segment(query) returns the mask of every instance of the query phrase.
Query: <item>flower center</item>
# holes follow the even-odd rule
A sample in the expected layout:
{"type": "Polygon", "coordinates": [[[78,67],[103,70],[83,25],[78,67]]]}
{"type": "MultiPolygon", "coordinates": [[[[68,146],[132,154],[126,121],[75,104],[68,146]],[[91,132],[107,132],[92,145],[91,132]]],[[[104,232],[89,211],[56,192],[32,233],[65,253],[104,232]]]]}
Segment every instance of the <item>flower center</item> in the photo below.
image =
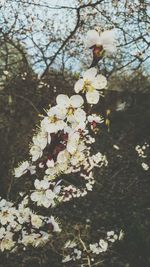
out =
{"type": "Polygon", "coordinates": [[[5,211],[2,213],[3,217],[6,217],[6,219],[9,214],[8,211],[5,211]]]}
{"type": "Polygon", "coordinates": [[[92,92],[94,91],[94,88],[91,82],[92,81],[86,80],[84,83],[84,85],[82,91],[85,92],[87,91],[92,92]]]}
{"type": "Polygon", "coordinates": [[[95,47],[93,49],[93,53],[95,57],[99,57],[103,56],[104,52],[103,46],[101,45],[95,45],[95,47]]]}
{"type": "Polygon", "coordinates": [[[52,116],[52,118],[50,115],[49,119],[51,123],[54,123],[58,121],[58,118],[56,116],[52,116]]]}
{"type": "Polygon", "coordinates": [[[74,108],[70,106],[68,109],[67,113],[68,115],[72,115],[74,112],[74,108]]]}

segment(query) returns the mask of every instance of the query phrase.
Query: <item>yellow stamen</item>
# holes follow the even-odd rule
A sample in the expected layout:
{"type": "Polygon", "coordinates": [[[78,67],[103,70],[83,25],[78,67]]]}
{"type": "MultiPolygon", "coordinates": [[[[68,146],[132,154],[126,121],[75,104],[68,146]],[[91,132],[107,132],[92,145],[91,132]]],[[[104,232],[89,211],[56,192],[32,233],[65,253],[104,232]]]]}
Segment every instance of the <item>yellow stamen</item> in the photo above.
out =
{"type": "Polygon", "coordinates": [[[51,117],[50,115],[49,117],[49,121],[52,123],[54,123],[59,120],[58,119],[56,116],[51,117]]]}
{"type": "Polygon", "coordinates": [[[70,115],[72,115],[74,112],[74,108],[73,107],[69,107],[68,110],[67,114],[70,115]]]}
{"type": "Polygon", "coordinates": [[[84,92],[88,91],[93,92],[94,90],[94,88],[91,82],[92,81],[86,80],[84,83],[84,85],[82,91],[84,92]]]}

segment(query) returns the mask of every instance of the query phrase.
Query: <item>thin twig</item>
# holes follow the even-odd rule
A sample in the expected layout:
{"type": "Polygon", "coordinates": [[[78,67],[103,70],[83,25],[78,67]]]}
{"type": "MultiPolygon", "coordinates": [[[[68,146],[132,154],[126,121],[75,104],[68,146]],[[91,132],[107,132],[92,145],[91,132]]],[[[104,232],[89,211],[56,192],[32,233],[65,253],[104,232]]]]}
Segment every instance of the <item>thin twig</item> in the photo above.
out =
{"type": "Polygon", "coordinates": [[[81,244],[85,252],[86,251],[87,252],[87,256],[88,266],[91,267],[91,262],[90,258],[88,254],[88,251],[85,244],[81,238],[80,231],[78,228],[78,237],[81,244]]]}
{"type": "Polygon", "coordinates": [[[15,96],[22,99],[30,104],[30,106],[32,106],[35,111],[39,114],[40,112],[33,103],[32,101],[25,97],[17,94],[14,94],[14,96],[15,96]]]}

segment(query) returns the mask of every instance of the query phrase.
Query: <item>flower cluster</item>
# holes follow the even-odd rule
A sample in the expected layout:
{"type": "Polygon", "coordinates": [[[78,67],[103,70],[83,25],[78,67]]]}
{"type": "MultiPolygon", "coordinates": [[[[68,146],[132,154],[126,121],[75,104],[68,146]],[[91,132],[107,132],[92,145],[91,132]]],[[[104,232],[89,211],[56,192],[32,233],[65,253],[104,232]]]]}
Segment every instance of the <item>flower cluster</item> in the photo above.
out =
{"type": "Polygon", "coordinates": [[[42,179],[36,179],[34,183],[34,190],[30,196],[31,200],[39,206],[43,206],[47,208],[52,207],[59,201],[67,201],[73,198],[87,195],[87,191],[91,191],[95,182],[92,171],[94,167],[98,167],[107,166],[107,159],[99,152],[95,155],[91,155],[91,144],[96,140],[89,134],[89,128],[94,129],[99,124],[103,122],[102,117],[95,114],[88,115],[83,108],[84,102],[83,97],[77,94],[70,97],[70,99],[67,95],[61,94],[56,97],[56,105],[46,111],[46,115],[42,119],[37,134],[33,136],[30,152],[31,158],[30,162],[26,161],[17,167],[14,172],[16,177],[20,177],[26,174],[29,174],[33,175],[40,172],[42,179]],[[58,177],[63,174],[68,175],[72,173],[77,173],[80,178],[79,183],[81,183],[80,187],[71,184],[66,185],[64,180],[58,177]],[[82,185],[85,180],[85,186],[82,185]]]}
{"type": "MultiPolygon", "coordinates": [[[[89,104],[97,104],[102,94],[101,90],[105,89],[107,85],[107,81],[105,77],[97,72],[97,68],[91,68],[83,73],[83,77],[76,82],[74,89],[77,94],[70,97],[64,94],[58,95],[56,99],[56,105],[51,107],[46,111],[46,115],[42,117],[40,124],[37,129],[36,134],[33,136],[29,151],[30,159],[23,162],[13,171],[16,178],[22,177],[27,178],[31,176],[34,188],[27,192],[21,203],[16,205],[3,199],[0,202],[0,250],[14,250],[20,245],[24,247],[31,245],[35,247],[43,245],[49,241],[53,232],[61,232],[59,225],[53,216],[48,217],[34,213],[34,208],[44,207],[50,210],[58,203],[69,201],[73,198],[86,196],[87,192],[92,190],[95,182],[93,169],[96,167],[100,168],[108,164],[106,157],[99,152],[93,155],[91,151],[92,144],[96,141],[92,135],[99,124],[103,123],[103,118],[98,114],[93,113],[87,108],[87,104],[84,100],[84,93],[86,99],[89,104]]],[[[97,40],[92,41],[89,32],[87,36],[90,40],[90,46],[98,47],[102,45],[102,50],[109,52],[114,50],[114,43],[111,31],[102,34],[97,40]],[[111,37],[107,45],[107,38],[109,34],[111,37]]],[[[107,242],[101,240],[98,245],[90,245],[89,251],[93,254],[94,246],[104,251],[107,250],[106,243],[115,240],[116,236],[109,235],[107,242]]],[[[70,244],[65,248],[74,249],[69,259],[74,261],[82,257],[83,252],[75,246],[70,244]]]]}
{"type": "Polygon", "coordinates": [[[138,154],[139,158],[142,159],[141,165],[144,170],[147,171],[149,170],[149,165],[146,161],[145,163],[147,156],[147,149],[149,148],[149,144],[148,144],[145,142],[142,146],[138,145],[135,147],[135,149],[138,154]]]}
{"type": "Polygon", "coordinates": [[[53,216],[49,217],[39,215],[35,213],[29,208],[28,197],[25,197],[19,205],[15,208],[14,204],[3,199],[0,200],[0,250],[2,251],[9,250],[13,251],[17,248],[19,244],[25,247],[29,245],[36,247],[41,246],[48,242],[51,236],[52,232],[60,232],[61,230],[57,222],[53,216]]]}

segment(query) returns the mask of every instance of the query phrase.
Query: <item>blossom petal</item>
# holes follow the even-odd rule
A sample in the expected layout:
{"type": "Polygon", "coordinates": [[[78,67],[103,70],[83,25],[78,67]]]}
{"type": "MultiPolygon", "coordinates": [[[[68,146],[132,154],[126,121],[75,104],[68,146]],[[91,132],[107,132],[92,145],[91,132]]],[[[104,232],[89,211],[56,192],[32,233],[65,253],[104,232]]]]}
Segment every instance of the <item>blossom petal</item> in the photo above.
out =
{"type": "Polygon", "coordinates": [[[84,110],[80,108],[78,108],[74,113],[74,117],[76,121],[80,123],[81,122],[85,122],[86,118],[86,114],[84,110]]]}
{"type": "Polygon", "coordinates": [[[48,116],[53,117],[55,116],[56,117],[59,119],[63,119],[62,120],[65,118],[66,114],[65,109],[66,111],[65,107],[64,107],[57,105],[55,106],[51,108],[49,108],[51,109],[47,112],[48,116]]]}
{"type": "Polygon", "coordinates": [[[36,189],[40,189],[41,188],[40,183],[40,182],[37,178],[34,182],[34,185],[36,189]]]}
{"type": "Polygon", "coordinates": [[[49,182],[46,180],[42,180],[40,181],[42,189],[48,189],[49,187],[49,182]]]}
{"type": "Polygon", "coordinates": [[[32,161],[35,161],[41,157],[43,153],[40,147],[34,145],[34,146],[31,147],[30,152],[30,153],[32,157],[32,161]]]}
{"type": "Polygon", "coordinates": [[[46,147],[47,143],[47,133],[45,132],[39,132],[35,137],[34,135],[32,139],[34,144],[34,145],[40,147],[42,150],[46,147]]]}
{"type": "Polygon", "coordinates": [[[106,77],[100,74],[101,75],[96,75],[98,76],[94,79],[93,84],[93,85],[95,89],[99,89],[100,90],[105,88],[107,84],[107,80],[106,77]]]}
{"type": "Polygon", "coordinates": [[[77,94],[78,93],[81,91],[82,91],[84,84],[84,80],[82,79],[80,79],[75,83],[74,90],[77,94]]]}
{"type": "Polygon", "coordinates": [[[69,136],[69,137],[67,145],[67,150],[71,155],[72,153],[72,155],[76,152],[79,141],[80,136],[81,135],[77,132],[74,133],[69,136]]]}
{"type": "Polygon", "coordinates": [[[53,168],[54,166],[54,160],[53,159],[51,160],[48,159],[46,163],[47,167],[49,168],[53,168]]]}
{"type": "Polygon", "coordinates": [[[59,94],[56,99],[56,103],[59,105],[61,105],[67,107],[69,106],[70,102],[69,97],[67,95],[63,94],[59,94]]]}
{"type": "Polygon", "coordinates": [[[46,198],[44,198],[42,202],[42,204],[45,208],[49,208],[52,204],[52,202],[50,202],[50,200],[46,198]]]}
{"type": "Polygon", "coordinates": [[[57,195],[60,193],[61,187],[60,185],[56,186],[55,185],[53,192],[57,195]]]}
{"type": "Polygon", "coordinates": [[[107,30],[103,32],[100,34],[100,38],[103,46],[105,44],[110,44],[111,42],[111,44],[116,42],[115,38],[116,32],[115,34],[115,29],[111,29],[113,30],[107,30]]]}
{"type": "Polygon", "coordinates": [[[75,108],[78,108],[82,106],[84,102],[83,98],[79,95],[73,95],[72,97],[71,95],[70,102],[71,106],[75,108]]]}
{"type": "Polygon", "coordinates": [[[46,196],[49,200],[53,200],[55,198],[55,194],[51,189],[47,189],[49,190],[46,190],[46,196]]]}
{"type": "Polygon", "coordinates": [[[94,80],[97,73],[97,69],[93,67],[84,72],[83,77],[84,81],[85,80],[93,81],[93,78],[94,80]]]}
{"type": "Polygon", "coordinates": [[[117,49],[116,45],[114,44],[106,44],[104,45],[103,46],[104,50],[106,51],[108,55],[111,54],[112,54],[116,53],[117,49]]]}
{"type": "Polygon", "coordinates": [[[32,201],[37,201],[39,197],[38,194],[38,192],[33,192],[30,197],[32,201]]]}
{"type": "Polygon", "coordinates": [[[63,163],[67,161],[68,161],[69,157],[69,153],[65,150],[60,152],[59,153],[57,157],[57,162],[59,163],[63,163]]]}
{"type": "Polygon", "coordinates": [[[115,37],[116,33],[114,29],[110,30],[108,30],[103,32],[102,34],[101,32],[100,39],[100,43],[102,44],[105,51],[111,54],[112,53],[116,52],[116,41],[115,37]]]}
{"type": "Polygon", "coordinates": [[[100,96],[98,91],[94,90],[93,92],[87,92],[86,95],[87,102],[90,104],[97,104],[99,100],[100,96]]]}
{"type": "Polygon", "coordinates": [[[87,33],[87,37],[85,43],[85,45],[88,49],[89,48],[95,45],[99,42],[99,33],[95,30],[89,30],[87,33]]]}

